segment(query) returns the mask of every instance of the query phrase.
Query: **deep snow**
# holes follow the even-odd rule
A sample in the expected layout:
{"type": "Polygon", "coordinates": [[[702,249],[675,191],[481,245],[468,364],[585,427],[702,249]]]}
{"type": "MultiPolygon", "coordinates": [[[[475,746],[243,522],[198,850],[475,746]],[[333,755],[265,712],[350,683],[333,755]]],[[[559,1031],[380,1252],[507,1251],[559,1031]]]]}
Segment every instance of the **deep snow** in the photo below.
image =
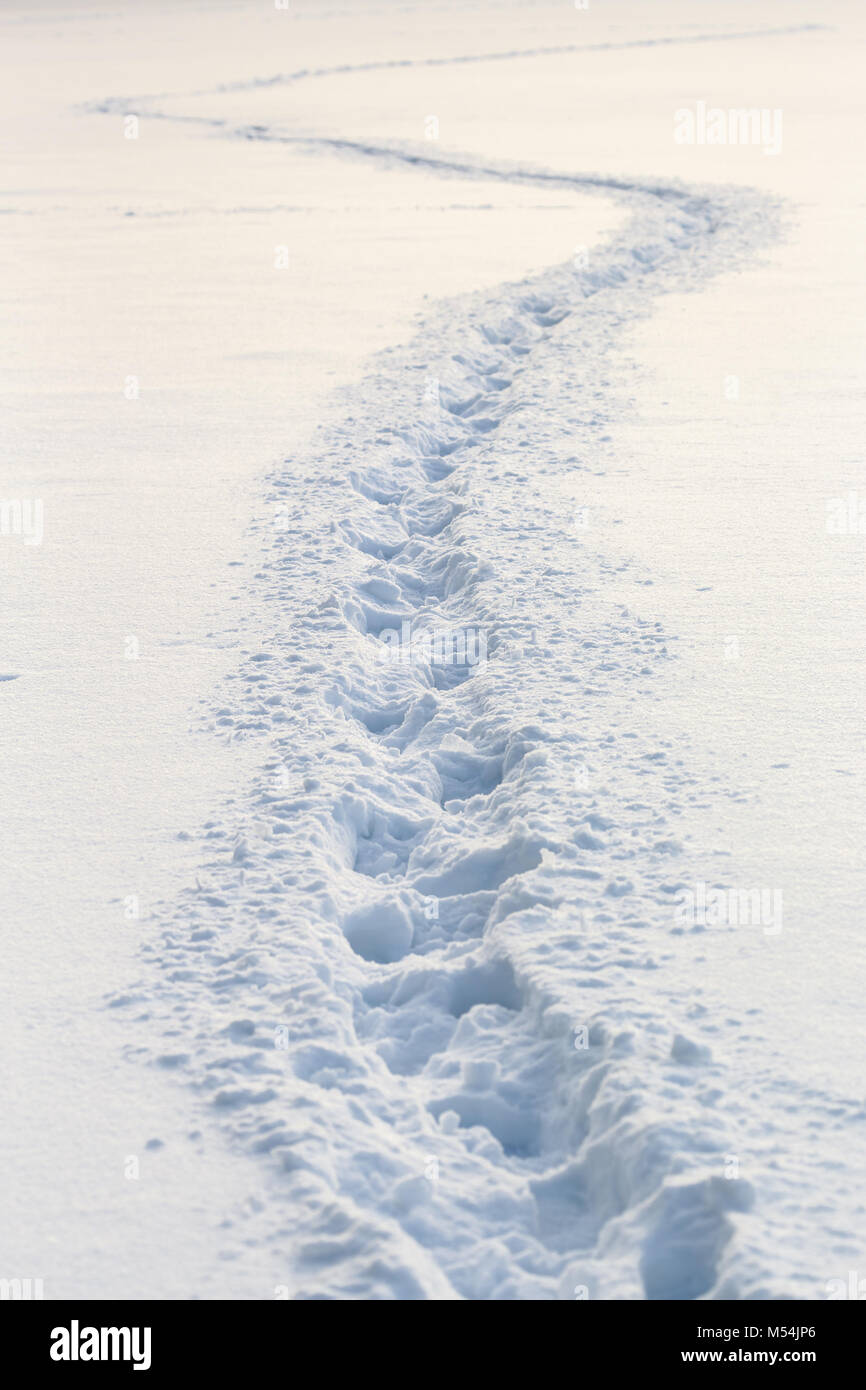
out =
{"type": "MultiPolygon", "coordinates": [[[[286,62],[262,63],[248,9],[229,5],[214,17],[214,56],[191,73],[151,57],[146,80],[119,84],[95,73],[75,93],[84,147],[136,113],[146,138],[182,171],[211,167],[221,214],[246,219],[246,169],[263,200],[232,257],[220,250],[198,284],[222,295],[202,325],[237,350],[203,360],[193,380],[182,321],[149,348],[165,383],[188,384],[143,438],[159,492],[149,532],[168,516],[171,542],[119,588],[166,644],[191,635],[212,654],[180,666],[158,662],[148,691],[110,682],[82,683],[80,709],[105,708],[124,747],[116,782],[153,776],[156,803],[150,817],[124,816],[113,873],[151,835],[147,912],[118,949],[115,930],[93,932],[107,876],[87,867],[61,944],[49,916],[43,952],[54,958],[53,997],[70,1009],[65,974],[74,963],[84,1124],[101,1137],[118,1123],[118,1171],[95,1169],[87,1217],[101,1219],[106,1249],[82,1262],[75,1191],[60,1184],[60,1250],[47,1221],[33,1229],[35,1195],[51,1185],[43,1112],[64,1082],[27,1052],[26,1036],[46,1011],[33,937],[11,952],[21,1010],[21,1089],[11,1167],[26,1195],[8,1221],[16,1264],[51,1268],[53,1290],[105,1292],[122,1263],[129,1296],[568,1298],[822,1297],[862,1257],[861,877],[846,857],[828,858],[863,794],[817,771],[803,738],[816,699],[794,633],[819,630],[830,597],[838,614],[858,612],[863,553],[824,528],[825,497],[858,482],[849,422],[841,429],[846,463],[835,475],[818,448],[796,454],[809,553],[829,570],[797,586],[803,552],[758,525],[753,485],[733,459],[765,448],[762,505],[789,515],[792,464],[769,456],[785,403],[769,390],[732,425],[720,416],[725,379],[755,382],[772,353],[800,390],[814,368],[808,344],[830,339],[828,267],[810,258],[812,223],[790,202],[813,194],[850,296],[854,239],[841,233],[850,196],[798,143],[811,64],[821,50],[834,76],[836,132],[845,128],[853,88],[842,46],[863,43],[851,7],[836,5],[817,29],[804,6],[603,7],[568,18],[595,28],[578,42],[562,33],[561,6],[449,9],[356,6],[333,54],[335,17],[295,12],[286,62]],[[740,90],[744,72],[789,74],[784,98],[760,86],[761,107],[784,104],[785,152],[678,148],[669,133],[674,108],[698,99],[750,105],[740,90]],[[375,226],[362,262],[321,254],[337,187],[375,208],[396,184],[408,204],[375,226]],[[286,240],[291,284],[320,315],[314,333],[251,272],[286,240]],[[261,222],[291,174],[323,200],[306,233],[261,222]],[[161,1145],[145,1152],[150,1192],[127,1202],[119,1156],[144,1147],[126,1109],[140,1105],[161,1145]],[[747,920],[703,923],[682,910],[705,889],[745,894],[747,920]],[[451,297],[421,318],[410,345],[389,347],[361,373],[365,355],[408,338],[407,296],[451,297]],[[184,594],[192,510],[206,498],[219,512],[198,535],[193,589],[184,594]],[[792,359],[778,305],[793,298],[806,349],[792,359]],[[250,557],[239,588],[215,570],[239,553],[250,557]],[[806,291],[784,279],[787,250],[806,263],[806,291]],[[379,338],[361,320],[388,284],[379,338]],[[759,351],[741,325],[760,294],[759,351]],[[831,828],[802,835],[803,801],[831,828]],[[290,423],[279,398],[289,381],[302,418],[290,423]],[[807,795],[779,796],[778,764],[807,795]],[[139,1242],[132,1269],[110,1226],[139,1242]],[[514,229],[536,216],[530,257],[514,229]],[[186,441],[200,420],[208,435],[199,454],[186,441]],[[166,1233],[161,1251],[144,1234],[156,1218],[166,1233]],[[186,712],[195,696],[204,712],[189,736],[186,712]],[[270,372],[274,351],[291,354],[289,371],[270,372]],[[761,575],[762,605],[740,618],[761,575]],[[331,369],[346,384],[324,403],[331,369]]],[[[159,293],[153,224],[201,215],[128,171],[145,290],[159,293]]],[[[828,667],[824,748],[856,747],[863,659],[828,667]]],[[[16,696],[22,729],[43,706],[43,759],[68,761],[52,711],[70,695],[33,690],[35,629],[24,624],[16,696]]],[[[68,687],[69,635],[90,646],[103,609],[60,615],[69,562],[54,562],[41,642],[68,644],[59,680],[68,687]]],[[[63,777],[57,820],[65,828],[86,782],[105,775],[105,734],[85,740],[80,778],[63,777]]],[[[87,440],[105,439],[106,413],[84,407],[92,366],[66,384],[87,440]]],[[[802,419],[821,419],[855,379],[854,343],[839,348],[840,385],[802,419]]],[[[110,545],[84,552],[101,593],[142,542],[112,565],[110,545]]],[[[193,230],[176,277],[171,316],[208,237],[193,230]]],[[[50,801],[43,792],[25,840],[39,873],[50,801]]],[[[94,1140],[69,1117],[76,1174],[93,1164],[94,1140]]],[[[103,858],[110,798],[98,796],[86,832],[103,858]]],[[[104,449],[128,509],[131,469],[116,440],[104,449]]],[[[54,871],[67,893],[82,845],[53,852],[54,871]]],[[[89,244],[118,254],[110,220],[94,218],[89,244]]],[[[34,342],[27,389],[45,390],[42,340],[34,342]]],[[[33,619],[33,591],[14,569],[22,614],[33,619]]],[[[19,892],[19,912],[39,903],[33,887],[19,892]]]]}

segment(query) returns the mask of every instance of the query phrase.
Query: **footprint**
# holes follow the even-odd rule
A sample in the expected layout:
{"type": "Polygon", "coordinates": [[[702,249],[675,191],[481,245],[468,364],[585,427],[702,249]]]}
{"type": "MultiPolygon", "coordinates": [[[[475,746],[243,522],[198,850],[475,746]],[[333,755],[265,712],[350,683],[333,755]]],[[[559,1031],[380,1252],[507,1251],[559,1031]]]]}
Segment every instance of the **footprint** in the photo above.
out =
{"type": "Polygon", "coordinates": [[[343,925],[344,934],[353,951],[366,961],[377,964],[391,964],[400,960],[411,950],[414,933],[412,921],[404,904],[398,899],[385,900],[357,909],[348,916],[343,925]]]}
{"type": "Polygon", "coordinates": [[[523,1007],[524,1001],[510,963],[505,957],[483,963],[475,964],[461,970],[454,975],[450,985],[449,1008],[454,1017],[460,1018],[478,1005],[497,1005],[510,1011],[517,1011],[523,1007]]]}

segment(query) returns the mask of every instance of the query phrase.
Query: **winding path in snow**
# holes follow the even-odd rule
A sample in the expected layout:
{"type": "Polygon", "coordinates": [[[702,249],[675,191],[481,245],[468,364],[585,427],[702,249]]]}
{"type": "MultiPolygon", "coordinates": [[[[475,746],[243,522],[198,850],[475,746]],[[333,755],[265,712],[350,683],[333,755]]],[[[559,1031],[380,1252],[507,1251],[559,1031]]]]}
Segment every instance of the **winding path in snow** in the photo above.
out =
{"type": "Polygon", "coordinates": [[[730,1145],[724,1064],[713,1060],[714,1023],[664,975],[679,942],[671,905],[688,876],[687,807],[707,794],[689,770],[687,750],[653,728],[653,684],[670,659],[667,635],[605,598],[606,567],[576,535],[567,490],[584,470],[612,466],[609,424],[627,403],[609,355],[660,292],[691,287],[747,258],[771,233],[773,208],[756,194],[525,169],[343,139],[321,139],[201,117],[228,136],[279,141],[443,173],[597,192],[625,204],[627,228],[589,260],[441,308],[410,347],[385,354],[307,459],[291,460],[273,482],[257,601],[272,607],[272,640],[250,655],[213,721],[220,732],[263,741],[268,765],[245,813],[208,827],[219,851],[148,951],[165,982],[112,1001],[126,1016],[146,998],[151,1060],[181,1073],[222,1116],[236,1140],[271,1166],[274,1199],[264,1238],[285,1248],[294,1297],[515,1298],[753,1296],[767,1275],[731,1238],[754,1193],[724,1170],[730,1145]],[[462,642],[463,660],[436,659],[435,633],[462,642]]]}

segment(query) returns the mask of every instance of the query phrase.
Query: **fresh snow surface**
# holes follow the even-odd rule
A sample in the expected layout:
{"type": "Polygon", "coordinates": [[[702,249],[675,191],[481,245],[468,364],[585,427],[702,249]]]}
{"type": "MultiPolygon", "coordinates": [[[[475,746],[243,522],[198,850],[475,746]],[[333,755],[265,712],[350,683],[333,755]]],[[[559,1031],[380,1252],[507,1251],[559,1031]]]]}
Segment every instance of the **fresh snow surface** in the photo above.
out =
{"type": "Polygon", "coordinates": [[[865,487],[854,421],[863,383],[862,341],[848,316],[862,300],[856,153],[865,26],[855,5],[750,4],[434,5],[354,3],[273,13],[235,1],[215,6],[8,9],[1,18],[14,53],[46,53],[60,92],[16,95],[34,113],[5,202],[25,318],[23,363],[13,381],[14,494],[46,496],[45,545],[3,551],[14,618],[2,695],[16,742],[4,759],[12,830],[4,846],[13,921],[1,998],[15,1048],[4,1208],[9,1275],[45,1277],[50,1295],[379,1299],[814,1299],[864,1269],[862,1022],[862,534],[829,534],[826,502],[865,487]],[[783,151],[677,146],[673,111],[700,102],[784,110],[783,151]],[[722,922],[683,913],[687,894],[725,894],[722,922]],[[42,282],[61,245],[71,273],[42,282]],[[141,375],[141,399],[123,397],[127,374],[141,375]],[[45,167],[29,175],[28,138],[45,167]]]}

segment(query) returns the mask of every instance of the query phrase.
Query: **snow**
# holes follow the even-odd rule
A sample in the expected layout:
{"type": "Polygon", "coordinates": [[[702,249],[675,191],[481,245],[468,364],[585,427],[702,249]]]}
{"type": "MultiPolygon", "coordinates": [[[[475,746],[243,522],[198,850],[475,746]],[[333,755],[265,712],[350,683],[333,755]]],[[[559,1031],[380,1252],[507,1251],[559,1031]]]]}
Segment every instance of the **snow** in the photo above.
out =
{"type": "Polygon", "coordinates": [[[856,5],[728,4],[468,5],[359,2],[277,10],[233,0],[216,6],[7,7],[0,21],[14,76],[2,104],[15,140],[3,198],[18,336],[4,496],[43,501],[44,542],[0,537],[11,633],[3,656],[6,970],[0,992],[11,1081],[3,1211],[8,1275],[44,1278],[48,1296],[522,1299],[820,1298],[863,1259],[862,872],[855,853],[862,812],[862,535],[827,532],[827,501],[864,487],[854,424],[863,382],[855,158],[864,26],[856,5]],[[677,142],[674,113],[697,105],[783,112],[782,149],[677,142]]]}

